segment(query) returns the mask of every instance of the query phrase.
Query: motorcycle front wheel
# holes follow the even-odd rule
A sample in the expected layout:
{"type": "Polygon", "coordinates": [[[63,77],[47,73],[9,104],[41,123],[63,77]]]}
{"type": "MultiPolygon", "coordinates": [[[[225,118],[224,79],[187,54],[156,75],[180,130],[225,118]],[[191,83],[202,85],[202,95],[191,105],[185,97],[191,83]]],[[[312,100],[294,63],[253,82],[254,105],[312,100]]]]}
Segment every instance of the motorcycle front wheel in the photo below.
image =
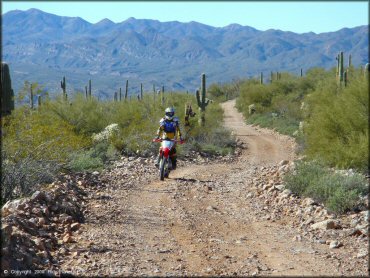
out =
{"type": "Polygon", "coordinates": [[[165,161],[166,159],[162,156],[161,158],[159,167],[160,171],[160,180],[162,180],[163,182],[165,175],[165,165],[166,161],[165,161]]]}

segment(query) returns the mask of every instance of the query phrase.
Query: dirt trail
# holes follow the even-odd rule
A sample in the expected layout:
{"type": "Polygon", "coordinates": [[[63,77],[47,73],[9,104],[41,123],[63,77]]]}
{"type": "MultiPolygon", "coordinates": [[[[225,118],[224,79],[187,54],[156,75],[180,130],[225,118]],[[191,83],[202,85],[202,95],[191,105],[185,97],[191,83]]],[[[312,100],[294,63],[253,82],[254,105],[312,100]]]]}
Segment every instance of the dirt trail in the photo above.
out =
{"type": "Polygon", "coordinates": [[[245,143],[248,147],[248,151],[244,153],[243,160],[249,161],[253,164],[257,165],[275,164],[283,160],[292,160],[294,156],[294,150],[292,144],[287,144],[287,139],[282,135],[280,139],[276,138],[276,134],[268,133],[268,130],[258,130],[254,127],[245,124],[243,118],[242,114],[235,109],[235,101],[229,101],[222,104],[225,113],[224,118],[225,126],[231,129],[238,139],[245,143]]]}
{"type": "Polygon", "coordinates": [[[156,276],[171,275],[175,276],[194,275],[236,275],[240,276],[257,275],[341,275],[339,269],[333,260],[325,259],[326,245],[315,244],[308,241],[292,241],[297,231],[290,226],[290,220],[283,217],[277,221],[269,221],[260,216],[266,209],[264,203],[257,198],[252,199],[245,197],[250,189],[250,183],[257,174],[260,168],[277,163],[282,160],[294,160],[294,145],[288,137],[274,135],[272,132],[246,125],[240,113],[234,108],[235,102],[231,101],[222,104],[225,111],[225,123],[247,147],[237,161],[224,161],[181,167],[170,173],[170,179],[159,182],[155,169],[149,181],[126,186],[118,180],[101,189],[100,198],[92,198],[89,205],[89,213],[76,242],[69,247],[74,250],[63,264],[62,269],[79,275],[96,276],[130,276],[135,275],[156,276]]]}

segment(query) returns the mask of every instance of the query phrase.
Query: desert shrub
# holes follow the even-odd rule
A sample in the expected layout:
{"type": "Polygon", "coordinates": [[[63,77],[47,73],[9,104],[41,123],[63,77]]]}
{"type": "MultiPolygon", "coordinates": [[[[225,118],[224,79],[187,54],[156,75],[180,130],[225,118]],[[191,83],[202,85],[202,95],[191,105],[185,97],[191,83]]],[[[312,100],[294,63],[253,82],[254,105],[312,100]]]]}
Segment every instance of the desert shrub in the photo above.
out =
{"type": "Polygon", "coordinates": [[[3,201],[30,193],[36,185],[50,181],[58,172],[68,170],[80,172],[84,171],[101,170],[106,164],[123,154],[146,156],[155,155],[158,151],[158,145],[151,142],[159,126],[159,121],[164,115],[164,109],[169,106],[175,107],[176,113],[180,120],[183,137],[193,138],[194,144],[189,143],[189,147],[204,152],[225,154],[232,148],[232,138],[228,132],[222,130],[222,110],[216,101],[207,106],[206,117],[206,125],[203,129],[199,127],[197,121],[198,117],[191,118],[191,128],[184,128],[183,123],[186,103],[191,102],[194,110],[197,110],[195,95],[176,93],[165,93],[165,104],[161,103],[160,95],[155,97],[151,94],[145,94],[143,99],[117,102],[111,101],[99,101],[93,98],[86,100],[82,94],[78,94],[65,101],[60,98],[44,101],[41,107],[33,110],[25,106],[17,107],[10,116],[5,117],[3,121],[2,138],[3,148],[2,152],[3,166],[2,181],[7,189],[2,197],[3,201]],[[112,133],[105,130],[108,126],[112,127],[112,133]],[[105,136],[105,132],[111,135],[105,136]]]}
{"type": "Polygon", "coordinates": [[[295,136],[299,144],[299,149],[311,159],[321,158],[329,166],[335,166],[343,168],[353,168],[363,171],[367,171],[369,158],[368,145],[368,133],[369,98],[368,83],[359,69],[351,67],[348,74],[349,80],[347,87],[338,86],[335,76],[335,69],[327,70],[320,68],[310,69],[304,77],[296,77],[289,75],[284,75],[282,79],[271,83],[262,85],[255,81],[250,80],[242,84],[240,96],[237,100],[237,108],[244,114],[249,124],[257,124],[263,127],[273,128],[282,133],[295,136]],[[248,106],[255,103],[256,110],[254,114],[249,115],[248,106]],[[299,123],[304,120],[303,133],[298,131],[299,123]]]}
{"type": "Polygon", "coordinates": [[[272,128],[280,133],[290,135],[294,134],[294,132],[298,129],[299,125],[299,121],[293,117],[281,116],[277,114],[271,113],[265,113],[263,114],[254,114],[250,116],[247,120],[248,125],[249,124],[255,124],[265,128],[272,128]]]}
{"type": "Polygon", "coordinates": [[[2,200],[3,201],[23,196],[28,194],[44,183],[50,182],[53,178],[67,162],[70,154],[87,146],[91,143],[89,139],[74,133],[73,127],[58,118],[45,107],[41,107],[37,110],[32,110],[27,107],[20,107],[15,109],[11,115],[3,118],[2,135],[2,185],[3,189],[2,200]]]}
{"type": "Polygon", "coordinates": [[[290,78],[287,80],[283,80],[275,81],[272,83],[267,85],[269,86],[271,91],[274,92],[274,95],[281,95],[279,94],[285,95],[289,94],[293,92],[297,92],[298,86],[298,80],[297,78],[293,79],[294,78],[290,78]]]}
{"type": "Polygon", "coordinates": [[[357,174],[344,176],[343,174],[337,173],[330,169],[326,168],[322,162],[313,161],[307,162],[300,161],[296,165],[296,169],[284,177],[286,187],[296,194],[305,197],[310,197],[317,201],[325,204],[329,210],[338,213],[343,213],[350,210],[355,210],[359,204],[360,200],[360,196],[366,195],[368,190],[367,182],[364,176],[357,174]]]}
{"type": "Polygon", "coordinates": [[[302,79],[286,76],[287,80],[283,80],[275,81],[271,84],[266,84],[262,85],[255,82],[247,82],[242,85],[240,97],[237,100],[237,107],[245,116],[249,124],[256,124],[262,127],[274,128],[276,130],[281,133],[291,135],[298,129],[299,123],[302,119],[302,112],[300,108],[302,99],[305,94],[307,94],[306,85],[303,86],[302,79]],[[248,106],[252,104],[255,104],[256,109],[255,113],[250,116],[248,106]],[[306,89],[302,88],[306,86],[306,89]]]}
{"type": "Polygon", "coordinates": [[[118,124],[113,123],[113,124],[108,125],[102,132],[95,134],[93,134],[92,138],[94,142],[98,142],[109,141],[116,137],[118,137],[120,132],[118,124]]]}
{"type": "MultiPolygon", "coordinates": [[[[1,207],[6,201],[25,196],[36,190],[42,184],[51,182],[57,173],[61,166],[57,161],[41,159],[36,159],[35,155],[31,156],[22,154],[22,157],[18,157],[19,153],[11,154],[7,153],[7,151],[2,150],[2,169],[1,182],[2,186],[1,195],[1,207]]],[[[38,152],[43,151],[40,149],[36,149],[33,151],[38,152]]]]}
{"type": "Polygon", "coordinates": [[[270,111],[277,114],[278,116],[287,118],[288,119],[295,119],[293,120],[298,121],[302,120],[302,112],[300,108],[301,104],[300,98],[295,94],[291,93],[286,95],[280,94],[273,97],[271,103],[271,107],[270,111]]]}
{"type": "Polygon", "coordinates": [[[107,140],[95,144],[90,148],[86,150],[82,150],[76,153],[71,154],[67,168],[72,171],[81,172],[87,171],[100,170],[110,161],[113,161],[119,158],[119,153],[115,147],[107,140]]]}
{"type": "Polygon", "coordinates": [[[343,213],[354,209],[358,203],[358,195],[357,191],[353,190],[350,191],[346,190],[342,187],[338,187],[333,193],[334,194],[330,195],[327,201],[327,205],[329,209],[335,212],[339,213],[343,213]]]}
{"type": "Polygon", "coordinates": [[[273,93],[267,86],[259,84],[245,83],[241,85],[239,98],[238,103],[242,105],[238,106],[242,108],[245,115],[248,115],[248,105],[255,104],[257,108],[257,112],[264,112],[271,104],[273,93]]]}
{"type": "Polygon", "coordinates": [[[72,154],[70,160],[68,164],[68,168],[73,171],[77,172],[81,172],[91,170],[101,170],[104,164],[103,165],[103,160],[99,157],[98,156],[94,156],[94,150],[89,150],[91,151],[83,151],[72,154]]]}
{"type": "Polygon", "coordinates": [[[221,99],[222,97],[225,98],[225,93],[221,85],[217,84],[214,84],[210,85],[207,91],[207,92],[213,100],[214,99],[221,99]]]}
{"type": "Polygon", "coordinates": [[[180,155],[184,154],[188,154],[192,151],[200,152],[212,155],[224,155],[232,153],[235,148],[235,137],[231,135],[231,132],[223,127],[223,111],[221,107],[217,104],[210,104],[207,108],[205,114],[206,121],[204,127],[199,126],[197,122],[198,118],[191,119],[191,128],[188,132],[187,136],[188,140],[187,143],[180,147],[180,155]]]}
{"type": "Polygon", "coordinates": [[[335,70],[334,68],[330,70],[326,70],[323,68],[316,67],[309,69],[306,74],[304,80],[307,80],[304,82],[308,84],[307,85],[311,90],[315,90],[316,88],[320,87],[326,83],[330,80],[335,80],[335,70]]]}
{"type": "Polygon", "coordinates": [[[22,107],[15,110],[12,115],[4,119],[3,132],[3,147],[10,154],[18,153],[17,157],[18,159],[29,156],[33,157],[37,160],[41,159],[65,162],[69,154],[74,151],[82,148],[90,144],[90,140],[83,136],[76,135],[73,130],[72,126],[56,117],[47,110],[41,109],[38,111],[33,111],[26,107],[22,107]],[[34,152],[36,148],[42,149],[42,152],[34,152]]]}
{"type": "Polygon", "coordinates": [[[207,89],[207,94],[211,100],[219,102],[233,99],[239,96],[240,90],[240,85],[242,84],[243,80],[233,80],[233,81],[229,83],[219,84],[211,84],[207,89]]]}
{"type": "Polygon", "coordinates": [[[284,181],[286,182],[286,186],[294,193],[298,195],[304,195],[306,191],[309,187],[311,183],[316,184],[319,179],[327,173],[325,168],[323,167],[322,163],[312,162],[305,163],[301,161],[296,163],[296,168],[295,172],[285,176],[284,181]]]}
{"type": "Polygon", "coordinates": [[[329,83],[325,86],[318,89],[309,97],[308,103],[311,108],[310,115],[307,119],[307,126],[305,129],[307,144],[306,152],[309,157],[314,158],[319,156],[325,160],[329,165],[344,168],[355,168],[363,171],[367,171],[369,158],[368,143],[368,135],[369,95],[368,82],[363,78],[359,78],[352,81],[346,88],[338,89],[335,84],[329,83]]]}
{"type": "Polygon", "coordinates": [[[72,102],[67,102],[61,99],[51,102],[50,103],[48,108],[56,115],[62,120],[72,126],[77,134],[89,135],[100,132],[107,126],[111,123],[109,115],[112,111],[112,107],[106,102],[99,102],[97,99],[93,98],[86,100],[82,94],[78,94],[70,101],[72,102]]]}

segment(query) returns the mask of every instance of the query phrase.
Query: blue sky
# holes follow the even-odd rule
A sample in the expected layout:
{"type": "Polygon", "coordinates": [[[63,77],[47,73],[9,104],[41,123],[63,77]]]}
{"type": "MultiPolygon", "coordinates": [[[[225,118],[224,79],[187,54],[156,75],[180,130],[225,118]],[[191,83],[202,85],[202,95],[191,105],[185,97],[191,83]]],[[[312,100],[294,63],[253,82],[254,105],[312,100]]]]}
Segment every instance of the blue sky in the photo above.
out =
{"type": "Polygon", "coordinates": [[[277,29],[299,33],[312,32],[318,33],[336,31],[344,27],[353,27],[368,24],[369,5],[367,1],[345,2],[284,2],[280,1],[262,2],[253,1],[237,2],[226,1],[222,2],[202,2],[198,1],[186,2],[175,1],[169,2],[152,1],[148,2],[143,1],[133,2],[111,2],[107,1],[95,2],[64,2],[60,1],[34,2],[14,2],[2,1],[2,13],[12,10],[26,10],[30,8],[36,8],[54,14],[64,16],[80,17],[92,23],[108,18],[114,22],[121,22],[130,17],[141,19],[155,19],[161,21],[172,21],[176,20],[182,22],[196,21],[213,26],[220,27],[233,23],[250,26],[260,30],[277,29]]]}

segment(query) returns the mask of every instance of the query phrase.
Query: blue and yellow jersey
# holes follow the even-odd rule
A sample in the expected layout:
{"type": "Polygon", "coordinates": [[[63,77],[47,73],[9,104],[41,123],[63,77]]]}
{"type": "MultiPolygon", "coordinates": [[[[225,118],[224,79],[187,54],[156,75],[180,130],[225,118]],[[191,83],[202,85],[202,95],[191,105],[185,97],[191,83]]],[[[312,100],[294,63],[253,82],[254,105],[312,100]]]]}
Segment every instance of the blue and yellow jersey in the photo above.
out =
{"type": "Polygon", "coordinates": [[[173,117],[175,118],[171,121],[164,118],[161,119],[159,123],[160,123],[160,126],[157,132],[157,135],[163,139],[167,139],[166,138],[170,139],[174,139],[176,134],[179,139],[181,136],[181,132],[179,126],[179,120],[177,117],[173,117]]]}

